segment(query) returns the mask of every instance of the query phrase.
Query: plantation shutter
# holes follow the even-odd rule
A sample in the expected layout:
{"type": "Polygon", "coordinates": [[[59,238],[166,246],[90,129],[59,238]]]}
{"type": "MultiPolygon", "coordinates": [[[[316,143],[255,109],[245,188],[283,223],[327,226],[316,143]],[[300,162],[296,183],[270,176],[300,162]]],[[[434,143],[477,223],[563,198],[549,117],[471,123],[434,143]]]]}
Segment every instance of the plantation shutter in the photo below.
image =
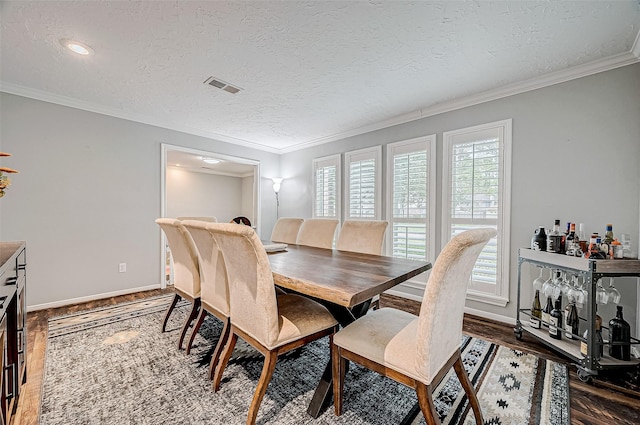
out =
{"type": "Polygon", "coordinates": [[[313,185],[314,191],[314,202],[313,217],[335,218],[339,219],[340,213],[340,155],[333,155],[335,156],[314,159],[313,164],[313,169],[314,181],[313,185]]]}
{"type": "Polygon", "coordinates": [[[380,219],[380,190],[381,146],[352,152],[345,153],[345,161],[348,172],[347,175],[347,203],[347,213],[348,219],[380,219]]]}

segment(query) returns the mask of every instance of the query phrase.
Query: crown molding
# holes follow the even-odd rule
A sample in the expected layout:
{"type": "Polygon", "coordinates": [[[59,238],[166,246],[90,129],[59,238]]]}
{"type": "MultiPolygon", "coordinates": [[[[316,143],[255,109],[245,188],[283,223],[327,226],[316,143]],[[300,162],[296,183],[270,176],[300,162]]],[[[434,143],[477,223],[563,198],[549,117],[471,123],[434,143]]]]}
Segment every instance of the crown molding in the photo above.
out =
{"type": "Polygon", "coordinates": [[[438,104],[366,126],[345,132],[313,140],[281,149],[281,153],[288,153],[382,129],[428,117],[464,108],[561,83],[640,62],[640,32],[631,51],[563,70],[550,73],[525,81],[506,85],[502,87],[462,98],[438,104]]]}
{"type": "Polygon", "coordinates": [[[7,93],[78,109],[127,120],[194,135],[223,142],[278,154],[280,149],[245,140],[193,128],[175,123],[167,122],[157,118],[146,116],[141,114],[137,114],[69,97],[6,82],[0,80],[0,91],[7,93]]]}

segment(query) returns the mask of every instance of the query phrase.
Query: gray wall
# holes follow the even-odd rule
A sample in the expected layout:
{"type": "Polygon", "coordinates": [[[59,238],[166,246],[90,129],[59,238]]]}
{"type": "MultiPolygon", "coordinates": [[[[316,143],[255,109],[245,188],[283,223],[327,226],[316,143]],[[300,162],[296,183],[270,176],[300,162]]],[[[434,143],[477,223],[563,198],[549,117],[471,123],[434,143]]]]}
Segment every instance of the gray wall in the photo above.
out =
{"type": "MultiPolygon", "coordinates": [[[[604,232],[605,223],[613,223],[615,234],[630,233],[633,241],[638,241],[640,188],[640,63],[587,77],[486,103],[283,155],[281,173],[286,179],[282,186],[280,215],[308,217],[312,214],[311,191],[311,162],[313,158],[437,133],[437,168],[439,176],[442,169],[442,132],[509,118],[513,119],[512,198],[511,218],[510,303],[504,308],[468,301],[467,307],[506,317],[515,317],[517,278],[517,248],[528,246],[534,229],[540,225],[551,227],[554,219],[585,223],[588,232],[604,232]]],[[[635,323],[636,286],[634,281],[624,284],[627,296],[623,300],[627,322],[635,323]]],[[[436,224],[438,244],[440,240],[441,223],[439,218],[436,224]]],[[[437,197],[440,212],[441,188],[438,184],[437,197]]],[[[386,173],[386,153],[383,148],[383,169],[386,173]]]]}
{"type": "MultiPolygon", "coordinates": [[[[269,177],[279,174],[279,156],[273,154],[160,128],[4,93],[0,93],[1,130],[0,137],[2,150],[14,154],[9,165],[19,170],[5,197],[0,200],[0,240],[26,240],[28,248],[28,277],[27,306],[34,306],[95,297],[102,294],[125,293],[139,288],[158,287],[161,281],[161,233],[154,221],[161,213],[161,142],[261,161],[260,172],[269,177]],[[118,273],[119,262],[127,262],[127,273],[118,273]]],[[[269,235],[275,219],[275,204],[265,202],[261,209],[262,228],[269,235]]],[[[262,178],[259,183],[263,198],[273,196],[270,179],[262,178]]]]}
{"type": "MultiPolygon", "coordinates": [[[[174,167],[168,167],[166,175],[166,217],[193,216],[215,216],[219,222],[227,222],[237,216],[244,215],[254,222],[251,206],[247,216],[243,208],[243,202],[246,197],[244,193],[244,178],[188,171],[174,167]]],[[[252,187],[248,187],[251,193],[247,196],[253,200],[252,187]]],[[[246,179],[253,181],[252,177],[246,179]]]]}

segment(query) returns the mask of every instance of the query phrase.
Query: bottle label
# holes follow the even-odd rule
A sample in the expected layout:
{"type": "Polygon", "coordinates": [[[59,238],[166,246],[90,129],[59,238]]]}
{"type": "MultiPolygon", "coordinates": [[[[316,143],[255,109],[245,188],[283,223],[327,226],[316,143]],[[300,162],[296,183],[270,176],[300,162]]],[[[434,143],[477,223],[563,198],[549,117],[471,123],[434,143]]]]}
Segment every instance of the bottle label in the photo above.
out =
{"type": "Polygon", "coordinates": [[[535,317],[530,317],[530,324],[532,328],[540,329],[541,325],[540,319],[539,319],[535,317]]]}
{"type": "Polygon", "coordinates": [[[580,347],[580,351],[583,356],[587,356],[587,345],[586,343],[581,341],[580,347]]]}
{"type": "Polygon", "coordinates": [[[565,327],[565,334],[566,338],[571,339],[573,339],[572,328],[573,327],[569,324],[566,324],[565,327]]]}
{"type": "Polygon", "coordinates": [[[542,315],[542,321],[546,324],[548,324],[550,321],[550,317],[549,313],[543,312],[542,315]]]}
{"type": "Polygon", "coordinates": [[[549,328],[549,334],[552,336],[559,336],[560,332],[558,328],[558,319],[555,317],[550,317],[549,328]]]}

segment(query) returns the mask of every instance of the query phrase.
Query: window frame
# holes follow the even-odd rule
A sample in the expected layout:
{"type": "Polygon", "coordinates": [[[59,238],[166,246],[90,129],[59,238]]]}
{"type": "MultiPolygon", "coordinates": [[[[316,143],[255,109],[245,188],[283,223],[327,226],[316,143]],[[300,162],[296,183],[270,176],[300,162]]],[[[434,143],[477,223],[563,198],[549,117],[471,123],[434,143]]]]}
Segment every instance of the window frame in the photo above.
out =
{"type": "Polygon", "coordinates": [[[334,218],[341,221],[342,192],[341,187],[342,172],[341,167],[341,153],[312,159],[312,218],[334,218]],[[317,169],[335,165],[336,169],[336,180],[335,184],[336,190],[336,216],[318,215],[317,206],[317,188],[316,183],[317,169]]]}
{"type": "Polygon", "coordinates": [[[497,255],[496,284],[484,284],[470,281],[466,299],[505,307],[509,301],[509,294],[510,238],[511,191],[512,135],[512,119],[508,119],[459,129],[443,132],[443,152],[442,189],[442,213],[441,250],[450,239],[452,224],[451,208],[452,202],[452,154],[454,145],[483,139],[482,133],[498,131],[499,163],[498,217],[495,221],[498,231],[497,238],[498,250],[497,255]]]}
{"type": "Polygon", "coordinates": [[[346,152],[345,153],[345,220],[380,220],[382,216],[381,210],[382,198],[381,200],[382,186],[382,145],[346,152]],[[374,216],[370,217],[350,216],[351,204],[350,198],[351,192],[351,179],[350,166],[352,162],[360,161],[373,158],[375,162],[375,173],[374,182],[375,186],[374,193],[375,198],[374,203],[374,216]]]}
{"type": "MultiPolygon", "coordinates": [[[[427,241],[424,261],[434,262],[436,254],[436,220],[437,216],[436,199],[437,188],[436,149],[436,134],[405,140],[386,144],[386,157],[387,161],[386,174],[386,218],[389,223],[386,238],[386,249],[387,255],[393,255],[393,227],[395,220],[393,214],[393,206],[395,171],[395,156],[404,153],[425,151],[427,155],[427,161],[428,171],[426,184],[427,188],[427,216],[424,220],[427,227],[427,241]]],[[[414,278],[410,279],[407,283],[415,289],[424,290],[426,286],[426,282],[428,273],[424,273],[414,278]]]]}

